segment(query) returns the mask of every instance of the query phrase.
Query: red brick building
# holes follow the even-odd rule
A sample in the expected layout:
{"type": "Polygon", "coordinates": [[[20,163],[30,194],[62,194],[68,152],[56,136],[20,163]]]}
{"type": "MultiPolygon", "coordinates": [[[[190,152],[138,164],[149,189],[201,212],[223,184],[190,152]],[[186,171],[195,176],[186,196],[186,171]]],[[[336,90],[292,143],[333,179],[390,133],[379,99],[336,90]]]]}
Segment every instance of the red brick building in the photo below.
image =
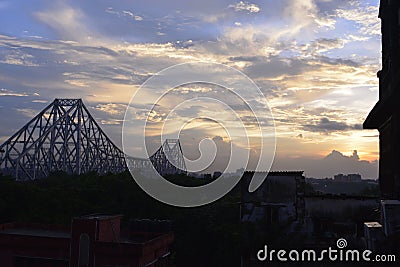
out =
{"type": "Polygon", "coordinates": [[[134,229],[121,230],[120,223],[122,216],[96,215],[89,215],[81,217],[74,218],[70,229],[67,227],[56,225],[11,223],[0,224],[0,262],[2,267],[48,267],[79,267],[83,266],[87,267],[134,266],[167,266],[170,253],[169,246],[173,240],[173,233],[169,231],[160,231],[161,227],[147,227],[146,231],[134,229]]]}

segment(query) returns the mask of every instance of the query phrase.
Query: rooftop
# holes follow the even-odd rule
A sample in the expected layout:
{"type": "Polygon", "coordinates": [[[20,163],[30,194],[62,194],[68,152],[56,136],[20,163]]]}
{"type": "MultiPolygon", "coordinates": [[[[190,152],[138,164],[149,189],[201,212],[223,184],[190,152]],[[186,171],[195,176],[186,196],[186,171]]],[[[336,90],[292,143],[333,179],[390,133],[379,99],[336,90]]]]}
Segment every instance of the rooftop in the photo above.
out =
{"type": "Polygon", "coordinates": [[[71,236],[70,232],[65,232],[48,230],[29,228],[8,228],[10,229],[5,229],[0,231],[0,234],[24,235],[27,236],[48,237],[65,238],[70,238],[71,236]]]}
{"type": "Polygon", "coordinates": [[[70,230],[69,228],[61,225],[49,225],[45,224],[27,223],[7,223],[3,224],[0,224],[0,234],[24,235],[31,236],[44,237],[67,238],[71,238],[70,230]]]}
{"type": "Polygon", "coordinates": [[[81,216],[76,218],[81,219],[89,219],[94,220],[92,219],[99,220],[106,220],[120,218],[124,217],[121,215],[116,215],[98,214],[90,214],[88,215],[81,216]]]}
{"type": "MultiPolygon", "coordinates": [[[[136,220],[131,222],[129,227],[121,230],[115,240],[121,243],[141,244],[153,241],[164,236],[172,236],[169,221],[164,221],[144,219],[142,220],[136,220]]],[[[42,237],[69,239],[71,238],[71,228],[61,225],[31,223],[5,223],[0,225],[0,236],[7,235],[42,237]]],[[[119,219],[123,216],[121,215],[92,214],[90,215],[76,217],[79,221],[86,220],[95,220],[104,221],[107,225],[109,220],[115,219],[119,219]]],[[[112,235],[115,235],[114,231],[112,235]]]]}

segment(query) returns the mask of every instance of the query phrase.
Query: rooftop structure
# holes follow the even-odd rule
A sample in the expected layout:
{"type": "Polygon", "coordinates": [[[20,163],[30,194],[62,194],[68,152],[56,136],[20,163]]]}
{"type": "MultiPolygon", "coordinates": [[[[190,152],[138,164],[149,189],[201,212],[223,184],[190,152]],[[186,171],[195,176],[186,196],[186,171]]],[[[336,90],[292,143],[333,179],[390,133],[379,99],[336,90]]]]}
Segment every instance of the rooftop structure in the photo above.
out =
{"type": "Polygon", "coordinates": [[[379,16],[381,20],[382,42],[382,70],[378,71],[379,85],[379,100],[370,112],[363,125],[364,129],[378,129],[379,133],[380,143],[379,177],[382,196],[389,199],[400,199],[400,170],[397,163],[400,162],[400,142],[397,140],[400,135],[400,109],[397,107],[400,100],[400,11],[400,1],[382,0],[380,2],[379,16]]]}
{"type": "MultiPolygon", "coordinates": [[[[39,266],[43,267],[50,266],[85,266],[89,267],[100,266],[167,266],[170,253],[169,246],[172,242],[174,237],[171,231],[160,231],[164,227],[149,227],[145,230],[132,227],[128,229],[121,229],[120,224],[122,215],[99,215],[91,215],[74,218],[70,228],[60,225],[38,224],[6,223],[0,225],[0,261],[2,267],[27,266],[39,266]]],[[[168,223],[158,221],[153,223],[158,225],[168,223]]]]}

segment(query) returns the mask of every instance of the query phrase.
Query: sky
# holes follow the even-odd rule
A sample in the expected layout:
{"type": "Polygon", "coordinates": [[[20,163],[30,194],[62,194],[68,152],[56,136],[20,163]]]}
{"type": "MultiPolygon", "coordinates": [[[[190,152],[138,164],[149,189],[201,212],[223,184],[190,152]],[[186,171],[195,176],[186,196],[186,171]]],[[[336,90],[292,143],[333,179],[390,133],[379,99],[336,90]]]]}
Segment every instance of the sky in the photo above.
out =
{"type": "MultiPolygon", "coordinates": [[[[330,0],[234,1],[222,0],[184,1],[180,0],[116,1],[41,0],[33,1],[0,1],[0,143],[6,140],[55,98],[81,98],[104,131],[121,147],[121,132],[125,112],[130,99],[144,81],[166,68],[178,64],[197,61],[224,64],[242,72],[255,82],[265,96],[275,121],[276,135],[276,152],[272,170],[304,170],[307,177],[331,177],[337,173],[360,173],[365,178],[376,178],[378,170],[378,132],[374,130],[362,130],[362,123],[378,98],[378,81],[376,75],[381,63],[380,22],[378,18],[378,0],[330,0]]],[[[190,158],[196,158],[199,151],[190,147],[206,137],[214,141],[218,147],[227,147],[230,141],[219,128],[213,131],[212,122],[201,121],[187,131],[188,140],[182,135],[183,151],[190,158]]],[[[184,118],[201,114],[203,105],[193,102],[180,116],[184,118]]],[[[180,94],[200,92],[196,90],[181,88],[180,94]]],[[[164,117],[161,111],[153,116],[154,121],[164,117]]],[[[249,154],[257,154],[257,147],[253,147],[249,154]]]]}

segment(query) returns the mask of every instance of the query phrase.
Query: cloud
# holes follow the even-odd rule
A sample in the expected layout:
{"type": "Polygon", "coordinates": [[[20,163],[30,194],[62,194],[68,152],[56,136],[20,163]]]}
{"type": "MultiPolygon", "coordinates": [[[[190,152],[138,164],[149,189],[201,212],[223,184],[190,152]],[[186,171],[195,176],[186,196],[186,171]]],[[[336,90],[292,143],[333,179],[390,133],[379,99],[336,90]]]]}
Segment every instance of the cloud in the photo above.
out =
{"type": "MultiPolygon", "coordinates": [[[[10,109],[23,106],[28,109],[39,110],[43,107],[36,101],[52,101],[54,97],[81,97],[90,106],[96,119],[104,124],[104,130],[109,132],[112,139],[120,139],[123,109],[132,95],[144,81],[162,69],[172,65],[190,61],[218,62],[234,67],[250,77],[266,95],[276,119],[277,134],[293,142],[290,151],[300,151],[295,155],[306,157],[333,149],[329,144],[340,143],[342,147],[333,147],[339,150],[351,150],[354,143],[366,145],[358,150],[371,154],[376,148],[377,139],[371,142],[361,141],[359,127],[368,112],[376,101],[378,84],[375,73],[379,69],[380,43],[375,33],[377,29],[377,2],[371,8],[360,2],[342,0],[320,1],[311,0],[253,1],[217,1],[207,0],[197,3],[174,1],[112,2],[99,1],[96,5],[85,1],[72,0],[68,2],[60,1],[36,8],[28,7],[34,18],[25,18],[21,24],[29,30],[29,35],[40,35],[44,38],[28,38],[12,29],[6,31],[10,36],[0,35],[0,88],[15,88],[2,94],[9,97],[0,102],[0,106],[10,109]],[[41,100],[29,94],[33,89],[41,94],[41,100]],[[9,100],[13,96],[20,96],[19,101],[9,100]],[[319,143],[311,148],[311,143],[319,143]]],[[[7,126],[1,129],[0,136],[9,136],[13,118],[15,125],[25,123],[26,118],[20,111],[3,120],[7,126]]],[[[207,87],[180,88],[180,94],[189,96],[207,93],[207,87]]],[[[168,113],[160,106],[157,112],[150,114],[154,126],[168,113]]],[[[197,104],[183,111],[182,115],[200,115],[203,105],[197,104]]],[[[144,115],[139,109],[135,119],[143,119],[144,115]]],[[[237,107],[243,118],[247,118],[243,108],[237,107]]],[[[207,136],[219,136],[211,133],[206,129],[207,136]]]]}
{"type": "MultiPolygon", "coordinates": [[[[121,131],[121,127],[124,120],[124,116],[127,108],[127,104],[123,103],[90,103],[90,102],[86,104],[90,108],[89,110],[93,117],[94,116],[95,120],[99,122],[106,127],[114,127],[112,130],[116,132],[121,131]]],[[[119,140],[121,138],[118,138],[118,142],[119,140]]]]}
{"type": "Polygon", "coordinates": [[[119,120],[112,120],[108,119],[110,120],[100,120],[100,123],[103,125],[120,125],[121,123],[121,121],[119,120]]]}
{"type": "Polygon", "coordinates": [[[82,10],[76,7],[71,6],[62,1],[56,1],[46,10],[38,12],[34,14],[37,19],[55,31],[55,32],[61,39],[66,40],[74,41],[87,42],[93,37],[93,33],[86,25],[85,20],[84,22],[85,15],[82,10]]]}
{"type": "MultiPolygon", "coordinates": [[[[45,42],[34,40],[4,38],[2,50],[17,45],[21,51],[29,50],[44,69],[49,69],[47,74],[39,77],[36,71],[22,69],[18,84],[24,83],[27,92],[32,86],[40,88],[40,93],[50,100],[63,94],[67,96],[85,96],[85,102],[90,101],[97,109],[96,118],[106,124],[105,128],[115,125],[121,125],[122,117],[112,115],[114,104],[126,102],[130,97],[129,90],[134,91],[137,85],[161,68],[190,59],[197,59],[208,57],[216,61],[223,60],[228,64],[245,63],[243,71],[259,84],[273,106],[279,132],[287,132],[288,125],[295,125],[295,129],[319,134],[327,129],[321,129],[320,116],[311,114],[310,110],[298,113],[295,106],[304,105],[318,109],[327,103],[336,106],[342,93],[341,88],[345,89],[343,96],[347,99],[347,110],[339,107],[326,115],[329,120],[334,120],[333,114],[346,114],[359,119],[354,122],[346,118],[336,122],[346,121],[347,126],[351,127],[362,122],[360,115],[347,111],[353,104],[354,100],[348,97],[348,93],[354,91],[351,87],[362,85],[374,78],[370,77],[366,80],[354,80],[355,75],[359,76],[362,70],[369,67],[347,59],[333,59],[312,54],[308,59],[296,56],[286,57],[279,55],[264,56],[259,54],[259,50],[247,50],[239,56],[234,52],[226,54],[210,49],[208,45],[201,42],[195,42],[188,48],[180,48],[171,43],[161,44],[121,44],[105,43],[100,47],[60,41],[45,42]],[[305,129],[300,125],[311,125],[311,129],[305,129]]],[[[210,88],[198,86],[196,87],[182,87],[180,93],[206,93],[210,88]]],[[[151,122],[156,123],[165,117],[166,112],[162,110],[151,115],[151,122]]],[[[335,45],[335,40],[322,41],[315,41],[335,45]]],[[[281,44],[275,50],[286,50],[285,45],[281,44]]],[[[7,77],[15,77],[15,69],[7,77]]],[[[253,49],[260,42],[256,39],[253,49]]],[[[306,138],[314,138],[309,133],[306,138]]],[[[345,131],[351,132],[353,128],[349,128],[345,131]]],[[[138,113],[139,120],[143,114],[138,113]]],[[[112,131],[118,133],[117,127],[112,131]]]]}
{"type": "Polygon", "coordinates": [[[343,48],[345,44],[345,40],[338,38],[333,39],[325,38],[320,38],[310,43],[308,43],[299,47],[299,51],[301,51],[302,52],[304,56],[315,55],[319,55],[326,52],[330,51],[330,50],[343,48]]]}
{"type": "Polygon", "coordinates": [[[362,124],[349,125],[344,122],[332,121],[325,117],[322,117],[318,122],[311,124],[305,125],[304,124],[303,129],[307,131],[325,133],[329,133],[337,131],[360,130],[362,129],[362,124]]]}
{"type": "Polygon", "coordinates": [[[207,84],[200,84],[198,83],[191,86],[185,86],[185,85],[174,88],[172,91],[176,91],[182,94],[197,93],[208,93],[214,90],[213,89],[211,86],[207,86],[207,84]]]}
{"type": "MultiPolygon", "coordinates": [[[[228,171],[233,172],[240,168],[245,167],[246,162],[245,158],[248,154],[247,150],[237,146],[226,136],[212,135],[208,135],[196,128],[197,129],[186,129],[182,131],[179,137],[185,157],[191,160],[197,160],[200,156],[204,157],[202,162],[211,162],[211,154],[201,155],[200,148],[204,151],[212,151],[213,147],[210,143],[215,143],[216,152],[214,160],[201,172],[208,173],[212,173],[215,171],[224,171],[228,166],[229,161],[232,160],[231,167],[228,171]],[[205,140],[207,142],[200,144],[201,140],[205,140]],[[231,157],[233,153],[236,153],[235,157],[231,157]],[[236,162],[232,159],[235,158],[236,162]]],[[[255,161],[249,164],[256,166],[255,161]]],[[[200,167],[204,165],[200,163],[200,167]]],[[[258,159],[256,156],[254,160],[258,159]]],[[[247,168],[251,170],[251,167],[247,168]]]]}
{"type": "Polygon", "coordinates": [[[0,90],[0,97],[6,96],[21,97],[27,96],[30,94],[24,93],[18,93],[11,90],[10,90],[3,88],[1,89],[0,90]]]}
{"type": "Polygon", "coordinates": [[[247,2],[240,1],[234,5],[229,5],[230,8],[234,8],[234,10],[238,12],[242,11],[246,11],[252,13],[257,13],[261,11],[260,7],[255,4],[247,2]]]}
{"type": "Polygon", "coordinates": [[[339,173],[359,173],[364,178],[376,179],[378,176],[378,160],[372,161],[360,160],[357,150],[353,151],[352,155],[347,156],[336,150],[332,150],[329,154],[322,158],[312,158],[308,157],[294,158],[284,158],[278,157],[276,158],[272,169],[283,170],[304,170],[307,177],[320,178],[331,177],[339,173]]]}
{"type": "Polygon", "coordinates": [[[39,66],[38,64],[34,62],[34,56],[28,53],[17,50],[13,50],[15,51],[11,51],[5,55],[4,54],[4,58],[0,60],[0,63],[4,63],[10,65],[16,65],[21,66],[34,67],[39,66]]]}
{"type": "Polygon", "coordinates": [[[300,31],[304,30],[301,34],[309,34],[308,30],[311,30],[310,26],[315,23],[315,20],[318,16],[318,9],[313,0],[303,0],[305,1],[290,0],[285,8],[283,12],[284,17],[289,24],[287,28],[279,34],[279,38],[280,37],[287,34],[292,35],[298,34],[300,31]]]}
{"type": "Polygon", "coordinates": [[[378,17],[378,7],[364,4],[360,1],[351,1],[351,8],[345,9],[336,9],[336,16],[346,20],[355,22],[358,26],[360,30],[359,32],[364,35],[380,35],[380,21],[378,17]]]}
{"type": "Polygon", "coordinates": [[[125,113],[127,106],[126,104],[108,103],[106,104],[98,104],[94,107],[93,108],[100,111],[107,113],[111,115],[122,115],[125,113]]]}
{"type": "Polygon", "coordinates": [[[105,12],[116,15],[119,17],[127,17],[131,18],[136,21],[142,21],[143,19],[143,17],[139,16],[128,10],[118,11],[114,10],[112,7],[108,7],[105,11],[105,12]]]}

